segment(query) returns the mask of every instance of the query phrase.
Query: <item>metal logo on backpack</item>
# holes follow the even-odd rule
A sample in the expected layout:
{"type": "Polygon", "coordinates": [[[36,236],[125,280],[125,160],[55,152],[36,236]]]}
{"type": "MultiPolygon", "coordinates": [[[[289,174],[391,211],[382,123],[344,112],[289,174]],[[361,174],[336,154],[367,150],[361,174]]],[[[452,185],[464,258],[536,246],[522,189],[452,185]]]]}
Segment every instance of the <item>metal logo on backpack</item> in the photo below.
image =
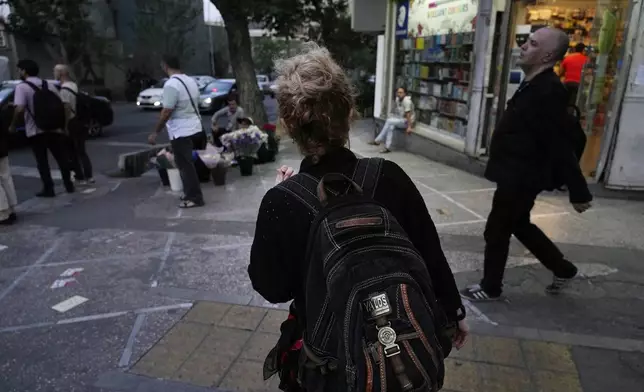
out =
{"type": "Polygon", "coordinates": [[[392,311],[389,302],[389,300],[386,293],[380,293],[376,294],[373,294],[367,299],[363,301],[363,307],[365,311],[368,315],[370,319],[373,319],[390,314],[392,311]]]}

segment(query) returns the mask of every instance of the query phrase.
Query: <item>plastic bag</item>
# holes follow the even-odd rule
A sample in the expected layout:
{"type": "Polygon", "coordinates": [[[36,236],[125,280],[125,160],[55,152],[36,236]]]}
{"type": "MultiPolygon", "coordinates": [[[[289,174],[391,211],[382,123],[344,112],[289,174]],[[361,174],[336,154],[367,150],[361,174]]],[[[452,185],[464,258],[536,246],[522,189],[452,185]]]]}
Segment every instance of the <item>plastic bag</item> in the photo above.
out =
{"type": "Polygon", "coordinates": [[[218,148],[208,143],[205,150],[198,150],[196,151],[203,163],[210,169],[217,167],[218,165],[225,164],[225,159],[222,155],[223,148],[218,148]]]}

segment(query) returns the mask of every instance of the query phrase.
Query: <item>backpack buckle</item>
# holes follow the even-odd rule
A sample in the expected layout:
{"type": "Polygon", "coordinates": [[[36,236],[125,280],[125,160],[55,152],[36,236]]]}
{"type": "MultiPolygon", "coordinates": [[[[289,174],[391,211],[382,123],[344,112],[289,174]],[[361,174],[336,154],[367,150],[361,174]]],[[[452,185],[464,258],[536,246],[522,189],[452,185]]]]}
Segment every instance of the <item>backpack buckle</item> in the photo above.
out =
{"type": "Polygon", "coordinates": [[[378,340],[384,348],[384,353],[386,357],[391,357],[399,354],[401,350],[398,344],[396,344],[397,335],[389,322],[387,326],[379,327],[377,328],[378,332],[378,340]]]}

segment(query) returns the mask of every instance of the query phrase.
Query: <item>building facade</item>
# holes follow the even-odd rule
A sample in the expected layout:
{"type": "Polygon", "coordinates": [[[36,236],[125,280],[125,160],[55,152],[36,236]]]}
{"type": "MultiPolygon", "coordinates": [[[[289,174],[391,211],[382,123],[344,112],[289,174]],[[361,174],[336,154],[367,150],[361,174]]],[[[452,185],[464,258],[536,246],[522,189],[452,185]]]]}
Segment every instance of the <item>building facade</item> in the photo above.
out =
{"type": "Polygon", "coordinates": [[[571,50],[578,43],[585,43],[588,60],[583,72],[576,103],[580,110],[588,139],[586,150],[580,162],[584,173],[591,182],[602,182],[606,187],[624,189],[644,189],[644,128],[635,126],[644,120],[644,37],[637,34],[644,24],[641,2],[628,0],[540,0],[536,1],[488,0],[382,0],[376,1],[352,0],[352,15],[365,15],[368,9],[375,15],[384,15],[384,20],[372,20],[354,16],[354,30],[380,32],[374,115],[383,118],[390,112],[396,87],[406,87],[415,104],[417,122],[413,136],[406,139],[403,148],[433,158],[438,154],[452,157],[463,156],[479,167],[483,167],[491,138],[508,100],[516,90],[523,76],[516,64],[521,45],[534,30],[544,26],[557,27],[567,32],[571,41],[571,50]]]}

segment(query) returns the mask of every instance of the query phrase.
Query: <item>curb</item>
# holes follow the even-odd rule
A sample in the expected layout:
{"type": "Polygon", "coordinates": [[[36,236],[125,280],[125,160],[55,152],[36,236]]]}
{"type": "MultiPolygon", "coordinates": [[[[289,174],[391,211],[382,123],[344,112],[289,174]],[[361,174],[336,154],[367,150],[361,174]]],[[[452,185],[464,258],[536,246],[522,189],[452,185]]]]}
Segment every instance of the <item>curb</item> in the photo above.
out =
{"type": "Polygon", "coordinates": [[[157,154],[160,150],[169,146],[169,144],[165,144],[159,145],[145,149],[121,154],[118,157],[118,161],[117,166],[124,177],[139,177],[148,170],[149,161],[151,157],[157,154]]]}

